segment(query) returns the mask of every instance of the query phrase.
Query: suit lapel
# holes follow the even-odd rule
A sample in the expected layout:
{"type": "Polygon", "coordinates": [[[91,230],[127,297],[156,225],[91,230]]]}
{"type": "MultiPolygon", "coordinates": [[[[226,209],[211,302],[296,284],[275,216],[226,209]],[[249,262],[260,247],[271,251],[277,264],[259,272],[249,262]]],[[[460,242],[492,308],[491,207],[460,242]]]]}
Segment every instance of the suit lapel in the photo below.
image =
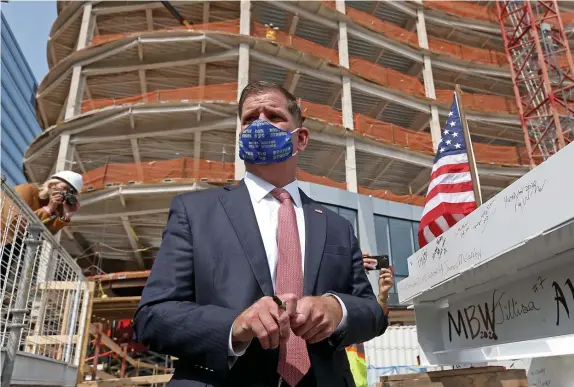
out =
{"type": "Polygon", "coordinates": [[[240,184],[236,186],[225,187],[228,191],[224,194],[220,196],[220,200],[229,219],[239,239],[255,277],[264,295],[269,296],[273,295],[273,288],[268,261],[255,215],[247,187],[242,179],[240,184]]]}
{"type": "Polygon", "coordinates": [[[300,190],[305,219],[306,238],[304,285],[304,295],[311,295],[314,289],[320,265],[322,260],[327,228],[326,215],[320,208],[318,204],[313,201],[300,190]]]}

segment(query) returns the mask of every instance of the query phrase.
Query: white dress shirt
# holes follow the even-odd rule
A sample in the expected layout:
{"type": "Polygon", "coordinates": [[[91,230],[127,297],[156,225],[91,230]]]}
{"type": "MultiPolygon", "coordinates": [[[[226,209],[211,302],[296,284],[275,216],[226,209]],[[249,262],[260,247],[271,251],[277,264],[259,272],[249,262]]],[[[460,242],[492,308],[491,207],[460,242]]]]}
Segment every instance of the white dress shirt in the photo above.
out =
{"type": "MultiPolygon", "coordinates": [[[[271,191],[277,187],[250,173],[248,171],[244,177],[244,181],[248,190],[264,246],[268,261],[273,287],[275,290],[276,278],[276,273],[278,258],[277,233],[278,225],[278,215],[280,206],[280,202],[272,196],[271,191]]],[[[305,265],[305,247],[306,239],[304,213],[300,194],[297,181],[294,181],[283,188],[291,195],[294,203],[301,249],[301,260],[303,267],[303,274],[305,265]]],[[[232,330],[229,337],[229,356],[235,357],[243,355],[250,343],[244,345],[233,347],[232,342],[232,330]]],[[[342,308],[343,316],[336,330],[339,331],[345,327],[347,316],[347,311],[345,306],[341,299],[334,294],[330,294],[338,300],[342,308]]]]}

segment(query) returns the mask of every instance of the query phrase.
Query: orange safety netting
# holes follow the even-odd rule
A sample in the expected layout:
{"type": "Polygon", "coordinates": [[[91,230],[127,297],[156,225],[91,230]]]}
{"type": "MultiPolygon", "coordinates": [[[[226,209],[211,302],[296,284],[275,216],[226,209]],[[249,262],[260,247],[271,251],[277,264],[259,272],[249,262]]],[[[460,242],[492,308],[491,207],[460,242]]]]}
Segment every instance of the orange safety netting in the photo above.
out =
{"type": "MultiPolygon", "coordinates": [[[[202,182],[214,184],[225,184],[234,182],[234,164],[230,163],[188,158],[175,159],[141,163],[141,172],[138,172],[138,168],[134,163],[118,164],[108,164],[83,174],[85,190],[97,190],[112,186],[140,183],[153,184],[169,182],[202,182]]],[[[386,190],[373,190],[360,187],[359,192],[363,194],[394,201],[419,205],[424,205],[424,197],[415,195],[396,195],[386,190]]],[[[346,190],[346,183],[338,182],[323,176],[316,176],[298,168],[297,176],[299,180],[346,190]]]]}
{"type": "MultiPolygon", "coordinates": [[[[412,95],[422,99],[426,99],[424,86],[417,77],[405,74],[398,71],[375,64],[362,58],[350,57],[350,68],[351,72],[363,78],[381,85],[403,92],[407,95],[412,95]]],[[[307,40],[293,36],[281,31],[277,31],[275,41],[281,45],[294,48],[304,53],[316,56],[332,64],[338,64],[338,52],[307,40]]],[[[464,107],[480,111],[516,113],[517,111],[514,99],[505,97],[485,95],[475,98],[470,93],[468,97],[463,99],[464,107]]],[[[450,106],[452,99],[452,90],[436,90],[437,100],[450,106]]],[[[252,30],[255,37],[266,37],[266,30],[264,26],[254,24],[252,30]]],[[[108,41],[119,38],[124,35],[114,35],[113,38],[102,37],[102,41],[108,41]]],[[[221,22],[221,24],[238,22],[239,21],[221,22]]]]}
{"type": "MultiPolygon", "coordinates": [[[[151,92],[143,95],[121,99],[86,100],[82,104],[82,112],[88,111],[94,106],[100,108],[107,106],[130,104],[140,102],[161,102],[202,101],[201,96],[210,101],[215,100],[230,102],[235,102],[237,93],[237,83],[193,87],[190,88],[151,92]]],[[[394,145],[412,150],[433,155],[431,134],[413,131],[359,114],[355,112],[354,119],[356,133],[380,142],[394,145]]],[[[477,161],[485,163],[492,163],[509,166],[526,165],[528,160],[524,156],[524,151],[522,147],[492,145],[476,143],[474,147],[477,161]]],[[[342,119],[341,112],[328,106],[318,104],[303,100],[299,100],[302,112],[305,118],[317,119],[336,126],[342,126],[342,119]]],[[[469,95],[465,94],[465,100],[470,100],[469,95]]],[[[452,98],[452,90],[449,97],[452,98]]]]}
{"type": "Polygon", "coordinates": [[[85,112],[110,106],[115,106],[127,104],[162,102],[208,101],[236,102],[237,98],[237,83],[228,83],[230,84],[212,85],[203,87],[199,86],[186,88],[162,90],[158,90],[135,96],[117,99],[92,99],[82,101],[82,112],[85,112]]]}
{"type": "MultiPolygon", "coordinates": [[[[433,52],[452,56],[460,59],[490,64],[498,66],[508,66],[507,58],[505,53],[496,51],[452,43],[438,39],[428,38],[429,48],[433,52]]],[[[419,47],[417,32],[411,32],[400,27],[392,23],[384,21],[375,16],[347,6],[346,11],[346,15],[356,22],[374,31],[379,32],[390,38],[414,47],[419,47]]],[[[323,1],[322,4],[334,9],[336,9],[334,1],[323,1]]],[[[465,7],[468,3],[464,3],[465,7]]]]}

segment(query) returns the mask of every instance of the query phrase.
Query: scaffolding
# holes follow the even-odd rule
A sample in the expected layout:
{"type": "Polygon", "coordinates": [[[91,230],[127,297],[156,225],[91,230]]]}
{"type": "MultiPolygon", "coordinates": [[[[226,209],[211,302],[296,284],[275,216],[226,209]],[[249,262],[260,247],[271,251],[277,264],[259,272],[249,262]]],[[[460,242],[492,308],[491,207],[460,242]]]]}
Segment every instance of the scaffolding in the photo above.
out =
{"type": "Polygon", "coordinates": [[[556,0],[544,1],[518,1],[506,0],[496,3],[505,49],[510,66],[510,70],[530,163],[532,167],[548,158],[572,141],[572,116],[574,112],[571,102],[574,85],[574,68],[571,54],[556,0]]]}
{"type": "MultiPolygon", "coordinates": [[[[0,297],[2,301],[0,312],[0,347],[2,354],[2,387],[18,384],[23,380],[31,383],[36,370],[19,366],[19,360],[29,365],[39,363],[45,365],[49,363],[74,370],[82,363],[84,339],[87,335],[87,326],[88,312],[91,296],[89,283],[76,263],[56,240],[26,203],[2,179],[0,199],[0,255],[2,255],[0,281],[0,297]]],[[[37,376],[45,381],[50,380],[53,375],[37,376]]],[[[70,380],[58,380],[57,382],[70,382],[70,380]]],[[[75,380],[75,371],[70,376],[75,380]]]]}

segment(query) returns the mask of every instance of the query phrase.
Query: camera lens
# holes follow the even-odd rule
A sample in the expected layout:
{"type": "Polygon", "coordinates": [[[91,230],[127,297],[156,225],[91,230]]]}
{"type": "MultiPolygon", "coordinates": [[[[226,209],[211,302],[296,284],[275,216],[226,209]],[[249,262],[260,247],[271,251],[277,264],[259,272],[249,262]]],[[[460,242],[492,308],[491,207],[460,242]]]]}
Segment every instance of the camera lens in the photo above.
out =
{"type": "Polygon", "coordinates": [[[64,195],[64,199],[68,205],[73,205],[77,204],[77,199],[74,194],[69,193],[65,193],[64,195]]]}

